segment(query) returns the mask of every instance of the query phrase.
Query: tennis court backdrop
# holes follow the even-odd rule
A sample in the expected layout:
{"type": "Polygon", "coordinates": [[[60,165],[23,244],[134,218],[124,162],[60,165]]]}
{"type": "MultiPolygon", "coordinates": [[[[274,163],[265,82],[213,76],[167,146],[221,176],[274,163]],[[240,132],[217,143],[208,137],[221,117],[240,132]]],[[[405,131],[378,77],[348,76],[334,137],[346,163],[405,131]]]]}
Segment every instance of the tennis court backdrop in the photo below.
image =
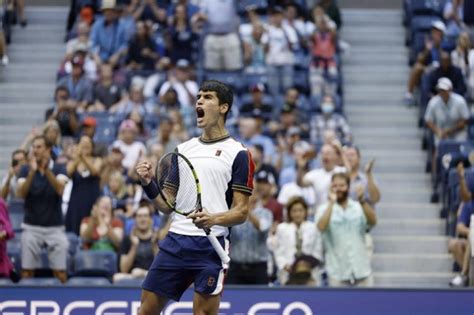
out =
{"type": "MultiPolygon", "coordinates": [[[[273,315],[277,314],[288,315],[401,315],[474,315],[474,290],[394,289],[321,289],[250,287],[228,286],[225,290],[221,304],[220,315],[273,315]]],[[[140,292],[138,288],[122,287],[25,287],[14,286],[10,287],[0,287],[0,314],[7,315],[136,315],[139,304],[140,292]]],[[[192,291],[188,289],[181,302],[170,303],[164,311],[163,315],[177,315],[192,314],[192,291]]]]}

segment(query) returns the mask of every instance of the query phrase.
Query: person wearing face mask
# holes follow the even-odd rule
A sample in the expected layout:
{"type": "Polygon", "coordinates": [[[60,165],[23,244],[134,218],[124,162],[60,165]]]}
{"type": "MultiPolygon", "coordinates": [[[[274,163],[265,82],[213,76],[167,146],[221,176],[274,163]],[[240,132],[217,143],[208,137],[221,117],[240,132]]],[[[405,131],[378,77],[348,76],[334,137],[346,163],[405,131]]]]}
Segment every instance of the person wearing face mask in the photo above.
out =
{"type": "Polygon", "coordinates": [[[332,130],[336,133],[338,140],[345,144],[352,143],[352,136],[350,128],[345,118],[341,114],[335,113],[335,106],[334,101],[332,97],[327,95],[322,98],[321,109],[322,113],[314,116],[310,123],[310,138],[313,143],[323,143],[325,131],[332,130]]]}
{"type": "Polygon", "coordinates": [[[347,174],[341,173],[337,173],[332,176],[331,183],[331,191],[327,202],[319,207],[316,214],[317,227],[322,234],[323,245],[325,250],[325,268],[328,274],[329,286],[334,287],[345,287],[360,286],[369,287],[373,285],[373,281],[369,255],[365,248],[365,234],[367,229],[375,225],[377,221],[376,214],[374,210],[365,198],[363,189],[358,189],[357,196],[359,200],[356,201],[349,198],[350,178],[347,174]]]}

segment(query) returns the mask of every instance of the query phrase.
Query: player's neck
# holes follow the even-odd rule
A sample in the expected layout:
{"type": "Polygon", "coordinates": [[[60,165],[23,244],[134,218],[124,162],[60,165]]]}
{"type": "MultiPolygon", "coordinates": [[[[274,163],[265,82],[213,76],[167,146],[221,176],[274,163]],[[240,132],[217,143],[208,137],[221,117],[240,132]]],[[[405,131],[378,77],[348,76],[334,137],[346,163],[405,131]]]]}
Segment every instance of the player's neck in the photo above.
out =
{"type": "Polygon", "coordinates": [[[207,129],[204,129],[202,134],[200,138],[201,140],[206,142],[210,142],[226,138],[229,136],[229,132],[223,127],[219,126],[215,126],[215,127],[207,129]]]}

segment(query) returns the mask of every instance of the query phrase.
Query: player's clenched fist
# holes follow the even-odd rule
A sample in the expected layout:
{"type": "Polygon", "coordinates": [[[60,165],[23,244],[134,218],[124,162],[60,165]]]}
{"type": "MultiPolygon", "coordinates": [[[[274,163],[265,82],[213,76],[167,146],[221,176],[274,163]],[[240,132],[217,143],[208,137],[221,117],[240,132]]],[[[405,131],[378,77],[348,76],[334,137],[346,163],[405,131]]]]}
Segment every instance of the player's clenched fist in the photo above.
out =
{"type": "Polygon", "coordinates": [[[151,181],[153,177],[153,175],[152,166],[150,162],[146,161],[140,161],[136,166],[135,170],[139,177],[142,184],[144,185],[148,185],[151,181]]]}

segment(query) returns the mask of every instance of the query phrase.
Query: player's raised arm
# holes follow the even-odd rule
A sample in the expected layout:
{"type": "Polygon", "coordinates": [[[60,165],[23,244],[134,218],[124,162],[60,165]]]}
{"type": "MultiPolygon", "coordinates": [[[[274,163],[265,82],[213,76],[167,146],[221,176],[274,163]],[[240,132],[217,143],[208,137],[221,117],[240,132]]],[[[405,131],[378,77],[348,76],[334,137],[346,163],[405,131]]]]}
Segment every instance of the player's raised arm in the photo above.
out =
{"type": "Polygon", "coordinates": [[[159,193],[157,184],[154,180],[153,170],[150,162],[146,161],[140,161],[137,165],[135,170],[139,177],[142,187],[144,191],[158,209],[160,211],[166,214],[171,214],[172,210],[168,207],[166,203],[161,197],[159,193]]]}

